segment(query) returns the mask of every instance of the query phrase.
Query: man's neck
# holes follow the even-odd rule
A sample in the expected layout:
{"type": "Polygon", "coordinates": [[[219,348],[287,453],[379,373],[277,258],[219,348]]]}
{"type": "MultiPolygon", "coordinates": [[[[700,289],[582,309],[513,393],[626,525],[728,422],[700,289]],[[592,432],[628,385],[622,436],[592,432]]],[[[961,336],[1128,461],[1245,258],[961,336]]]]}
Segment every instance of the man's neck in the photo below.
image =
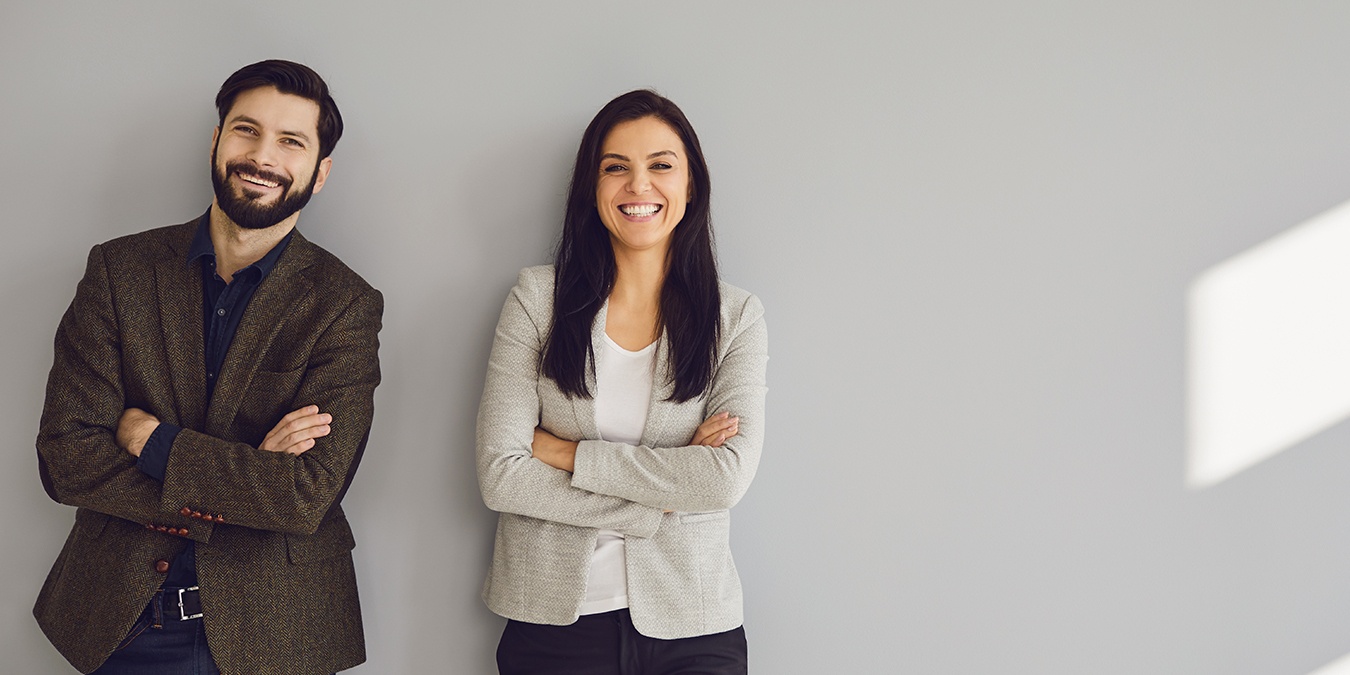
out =
{"type": "Polygon", "coordinates": [[[210,235],[216,258],[216,273],[227,283],[231,282],[235,273],[261,259],[295,228],[299,216],[298,212],[273,226],[262,229],[249,229],[240,227],[221,210],[214,202],[210,214],[210,235]]]}

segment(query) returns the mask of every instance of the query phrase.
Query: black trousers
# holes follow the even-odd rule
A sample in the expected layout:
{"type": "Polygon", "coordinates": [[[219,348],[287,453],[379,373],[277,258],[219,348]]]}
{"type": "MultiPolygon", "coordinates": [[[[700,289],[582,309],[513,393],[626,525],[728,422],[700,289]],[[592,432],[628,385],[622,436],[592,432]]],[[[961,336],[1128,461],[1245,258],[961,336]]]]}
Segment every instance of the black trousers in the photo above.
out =
{"type": "Polygon", "coordinates": [[[674,640],[662,640],[641,635],[634,627],[628,609],[582,616],[574,624],[566,626],[542,625],[509,620],[496,650],[500,675],[747,675],[747,646],[743,626],[721,633],[674,640]]]}
{"type": "Polygon", "coordinates": [[[157,592],[122,642],[103,665],[92,675],[220,675],[219,671],[207,646],[202,618],[183,620],[175,603],[177,588],[168,588],[157,592]]]}

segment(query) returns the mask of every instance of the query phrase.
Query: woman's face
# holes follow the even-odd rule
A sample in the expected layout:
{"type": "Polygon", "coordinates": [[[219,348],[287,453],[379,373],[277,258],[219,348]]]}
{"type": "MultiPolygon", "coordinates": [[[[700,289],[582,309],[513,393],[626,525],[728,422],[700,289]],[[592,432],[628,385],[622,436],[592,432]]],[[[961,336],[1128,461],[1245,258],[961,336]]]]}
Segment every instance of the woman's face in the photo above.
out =
{"type": "Polygon", "coordinates": [[[596,206],[617,253],[656,250],[663,253],[668,250],[671,234],[684,215],[690,194],[690,177],[685,147],[676,132],[664,122],[654,117],[646,117],[618,124],[611,129],[602,144],[596,192],[596,206]]]}

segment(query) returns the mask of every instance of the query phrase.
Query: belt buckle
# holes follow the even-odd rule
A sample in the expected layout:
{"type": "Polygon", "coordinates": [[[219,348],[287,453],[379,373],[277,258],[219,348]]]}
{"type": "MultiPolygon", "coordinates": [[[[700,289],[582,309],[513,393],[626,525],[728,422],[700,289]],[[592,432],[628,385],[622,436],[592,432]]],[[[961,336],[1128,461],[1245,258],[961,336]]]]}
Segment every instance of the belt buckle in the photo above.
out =
{"type": "Polygon", "coordinates": [[[203,617],[203,613],[199,612],[193,615],[187,616],[183,598],[186,591],[199,591],[199,586],[194,586],[189,588],[179,588],[177,592],[178,594],[178,605],[180,612],[180,621],[191,620],[203,617]]]}

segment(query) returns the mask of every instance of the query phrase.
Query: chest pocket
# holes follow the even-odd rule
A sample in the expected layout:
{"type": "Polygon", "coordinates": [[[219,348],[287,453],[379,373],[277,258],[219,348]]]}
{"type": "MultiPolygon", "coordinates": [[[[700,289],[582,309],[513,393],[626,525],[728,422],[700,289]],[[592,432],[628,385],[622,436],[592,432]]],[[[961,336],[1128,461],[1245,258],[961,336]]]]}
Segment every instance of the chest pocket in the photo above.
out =
{"type": "Polygon", "coordinates": [[[286,372],[276,372],[259,369],[254,374],[249,386],[244,392],[234,421],[241,438],[249,438],[256,444],[275,425],[282,415],[289,413],[295,408],[293,404],[305,374],[306,368],[302,366],[286,372]]]}

